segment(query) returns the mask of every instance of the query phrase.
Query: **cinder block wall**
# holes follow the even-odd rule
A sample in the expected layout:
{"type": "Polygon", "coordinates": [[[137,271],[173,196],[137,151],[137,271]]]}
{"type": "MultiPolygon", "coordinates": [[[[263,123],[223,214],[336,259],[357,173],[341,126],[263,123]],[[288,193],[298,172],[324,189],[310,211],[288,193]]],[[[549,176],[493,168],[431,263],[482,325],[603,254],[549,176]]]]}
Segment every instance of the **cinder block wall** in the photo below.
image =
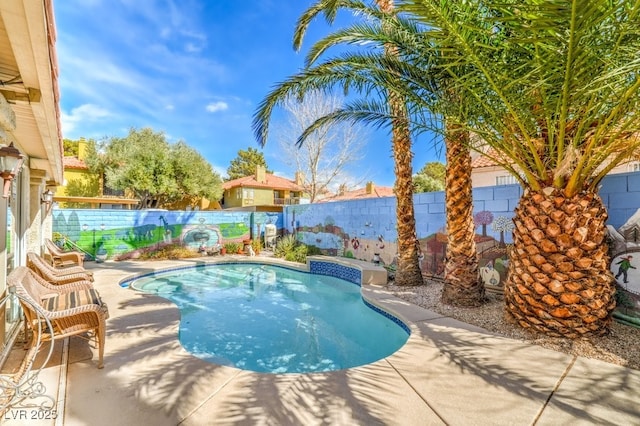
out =
{"type": "MultiPolygon", "coordinates": [[[[220,230],[233,226],[240,227],[243,223],[247,228],[247,233],[242,237],[262,235],[265,223],[275,223],[280,232],[297,233],[300,240],[340,256],[349,255],[370,261],[376,253],[382,256],[385,262],[389,262],[397,252],[396,197],[362,200],[287,206],[282,214],[214,211],[153,211],[62,209],[54,209],[53,232],[60,232],[79,242],[89,251],[94,250],[92,238],[94,229],[98,243],[108,248],[110,254],[126,251],[127,247],[121,241],[127,238],[140,239],[167,226],[173,231],[180,227],[192,227],[203,226],[220,230]]],[[[599,193],[608,209],[609,217],[608,223],[618,230],[640,207],[640,172],[610,175],[603,180],[599,193]]],[[[474,188],[473,192],[474,214],[488,210],[493,216],[493,223],[486,226],[486,235],[498,240],[501,233],[495,226],[499,217],[508,223],[522,194],[522,190],[519,185],[474,188]]],[[[445,232],[446,219],[444,192],[418,193],[414,198],[417,238],[422,239],[445,232]]],[[[510,231],[502,231],[505,243],[512,242],[510,231]]]]}

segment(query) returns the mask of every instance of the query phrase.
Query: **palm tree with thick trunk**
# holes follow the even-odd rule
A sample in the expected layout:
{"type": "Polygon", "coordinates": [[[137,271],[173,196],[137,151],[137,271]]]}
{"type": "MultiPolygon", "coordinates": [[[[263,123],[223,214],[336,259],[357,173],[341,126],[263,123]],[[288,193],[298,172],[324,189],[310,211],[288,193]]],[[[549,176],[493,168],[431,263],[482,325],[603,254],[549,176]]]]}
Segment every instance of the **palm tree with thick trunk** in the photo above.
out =
{"type": "MultiPolygon", "coordinates": [[[[396,285],[414,285],[423,284],[422,275],[419,264],[419,243],[416,231],[413,198],[412,143],[410,125],[404,97],[392,89],[387,91],[387,98],[389,105],[389,110],[392,117],[392,149],[394,161],[396,205],[398,243],[398,269],[395,280],[396,285]]],[[[394,5],[393,0],[375,0],[382,13],[392,15],[394,11],[394,5]]],[[[384,54],[394,57],[398,55],[397,48],[388,42],[384,47],[384,54]]]]}
{"type": "MultiPolygon", "coordinates": [[[[368,94],[383,92],[386,106],[374,102],[354,103],[352,108],[337,112],[318,124],[348,118],[375,122],[386,121],[391,123],[394,157],[396,168],[396,183],[399,257],[398,284],[410,284],[422,282],[417,265],[418,246],[413,209],[413,194],[411,184],[411,134],[406,102],[414,106],[423,104],[423,99],[415,97],[410,101],[392,89],[398,82],[392,81],[396,72],[387,68],[395,61],[402,62],[396,42],[383,34],[395,21],[393,1],[377,1],[378,10],[370,9],[363,2],[348,0],[321,0],[305,12],[299,20],[294,39],[294,46],[299,49],[309,23],[321,12],[331,24],[340,8],[350,9],[379,23],[379,27],[359,26],[336,33],[314,45],[307,58],[308,70],[284,83],[269,95],[256,115],[255,128],[259,140],[264,140],[266,122],[275,101],[286,93],[299,93],[317,87],[325,88],[337,84],[356,88],[368,94]],[[315,67],[310,67],[328,47],[343,43],[358,43],[372,41],[382,48],[382,58],[377,60],[372,55],[350,56],[339,59],[331,59],[315,67]]],[[[484,288],[478,276],[478,259],[474,238],[475,234],[472,216],[472,208],[470,154],[468,144],[468,132],[463,131],[447,137],[446,145],[448,162],[446,191],[448,240],[443,298],[445,302],[458,305],[475,306],[484,301],[484,288]]],[[[438,86],[436,82],[430,82],[425,86],[438,86]]],[[[409,34],[416,29],[408,28],[409,34]]]]}
{"type": "Polygon", "coordinates": [[[399,9],[421,23],[431,43],[423,45],[423,58],[438,54],[438,68],[448,75],[448,88],[458,95],[465,108],[464,120],[458,123],[476,134],[497,153],[494,160],[520,180],[524,190],[514,217],[514,244],[509,256],[508,274],[504,293],[507,312],[523,327],[534,331],[573,338],[607,333],[615,305],[615,288],[607,254],[606,231],[607,209],[597,193],[602,177],[640,148],[640,69],[639,52],[640,2],[595,0],[587,2],[576,0],[560,2],[506,1],[435,2],[423,0],[406,0],[399,3],[399,9]]]}
{"type": "MultiPolygon", "coordinates": [[[[410,126],[404,98],[390,89],[386,93],[390,116],[395,177],[396,210],[398,242],[398,263],[394,282],[398,285],[421,285],[423,281],[419,263],[419,244],[416,232],[413,198],[412,167],[412,142],[410,126]]],[[[370,12],[388,16],[393,16],[394,9],[392,0],[376,0],[379,10],[373,10],[363,3],[355,1],[320,0],[309,8],[299,19],[294,36],[294,48],[299,49],[309,24],[318,14],[323,13],[331,24],[339,9],[346,8],[370,12]]],[[[259,143],[265,144],[270,113],[274,105],[282,102],[282,97],[288,90],[298,96],[303,93],[315,90],[315,86],[305,87],[301,84],[293,88],[285,89],[286,84],[282,84],[267,96],[256,116],[254,126],[259,143]]],[[[306,64],[311,65],[331,43],[324,44],[321,42],[311,51],[306,64]]],[[[396,55],[395,48],[389,44],[384,44],[382,49],[385,55],[392,56],[396,55]]]]}
{"type": "Polygon", "coordinates": [[[445,199],[446,207],[447,239],[446,256],[442,302],[460,306],[479,306],[486,300],[484,283],[480,279],[478,257],[475,241],[475,227],[473,216],[470,143],[469,132],[459,128],[450,121],[446,123],[447,128],[445,144],[446,152],[445,199]]]}

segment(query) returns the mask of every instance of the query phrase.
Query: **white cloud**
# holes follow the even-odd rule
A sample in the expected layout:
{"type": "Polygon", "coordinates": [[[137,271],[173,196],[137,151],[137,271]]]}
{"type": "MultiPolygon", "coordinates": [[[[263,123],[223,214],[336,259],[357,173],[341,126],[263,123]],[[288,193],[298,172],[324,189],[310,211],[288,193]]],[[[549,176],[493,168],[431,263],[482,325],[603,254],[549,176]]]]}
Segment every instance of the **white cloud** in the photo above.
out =
{"type": "Polygon", "coordinates": [[[73,131],[78,123],[94,122],[111,115],[107,110],[96,105],[90,104],[84,104],[71,110],[69,114],[63,111],[61,113],[61,119],[62,131],[64,135],[73,132],[73,131]]]}
{"type": "Polygon", "coordinates": [[[207,105],[206,108],[207,111],[213,113],[226,110],[228,109],[228,105],[226,102],[220,101],[216,101],[218,102],[213,102],[207,105]]]}

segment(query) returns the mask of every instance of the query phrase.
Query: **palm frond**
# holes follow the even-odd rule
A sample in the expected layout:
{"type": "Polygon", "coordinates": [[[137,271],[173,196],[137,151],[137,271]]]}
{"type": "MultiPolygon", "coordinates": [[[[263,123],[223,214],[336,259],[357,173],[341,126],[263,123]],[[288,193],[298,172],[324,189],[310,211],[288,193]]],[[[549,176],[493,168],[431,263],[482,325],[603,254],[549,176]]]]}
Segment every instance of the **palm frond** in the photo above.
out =
{"type": "Polygon", "coordinates": [[[506,153],[527,169],[527,183],[532,186],[552,185],[563,188],[567,194],[573,194],[585,187],[595,188],[602,176],[601,169],[613,167],[612,162],[622,158],[615,153],[637,148],[637,139],[628,136],[640,130],[638,114],[640,64],[637,53],[640,49],[638,34],[640,2],[598,0],[590,1],[491,1],[437,2],[422,0],[405,0],[398,7],[424,24],[432,44],[427,44],[422,56],[437,57],[440,62],[437,66],[448,72],[450,88],[466,103],[466,125],[484,136],[488,144],[506,153]]]}

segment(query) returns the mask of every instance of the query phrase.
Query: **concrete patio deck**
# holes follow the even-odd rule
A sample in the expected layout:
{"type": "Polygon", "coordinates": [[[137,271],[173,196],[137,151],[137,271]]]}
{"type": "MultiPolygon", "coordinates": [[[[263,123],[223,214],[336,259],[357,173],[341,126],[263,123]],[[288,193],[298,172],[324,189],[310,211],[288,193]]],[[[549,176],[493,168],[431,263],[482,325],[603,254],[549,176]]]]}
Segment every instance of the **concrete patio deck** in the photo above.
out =
{"type": "Polygon", "coordinates": [[[392,356],[369,365],[330,373],[274,375],[256,373],[208,363],[192,356],[182,348],[178,340],[179,310],[170,302],[154,295],[142,294],[117,285],[123,278],[161,268],[194,263],[190,261],[157,262],[111,262],[86,265],[95,272],[96,286],[109,307],[104,370],[96,368],[95,348],[83,339],[71,338],[67,352],[62,342],[56,344],[56,354],[41,373],[49,394],[57,400],[57,419],[39,420],[11,418],[23,415],[14,409],[5,414],[2,424],[11,425],[275,425],[501,425],[640,425],[640,371],[561,353],[493,335],[483,330],[417,307],[393,296],[382,287],[364,286],[364,296],[406,321],[412,331],[408,343],[392,356]]]}

